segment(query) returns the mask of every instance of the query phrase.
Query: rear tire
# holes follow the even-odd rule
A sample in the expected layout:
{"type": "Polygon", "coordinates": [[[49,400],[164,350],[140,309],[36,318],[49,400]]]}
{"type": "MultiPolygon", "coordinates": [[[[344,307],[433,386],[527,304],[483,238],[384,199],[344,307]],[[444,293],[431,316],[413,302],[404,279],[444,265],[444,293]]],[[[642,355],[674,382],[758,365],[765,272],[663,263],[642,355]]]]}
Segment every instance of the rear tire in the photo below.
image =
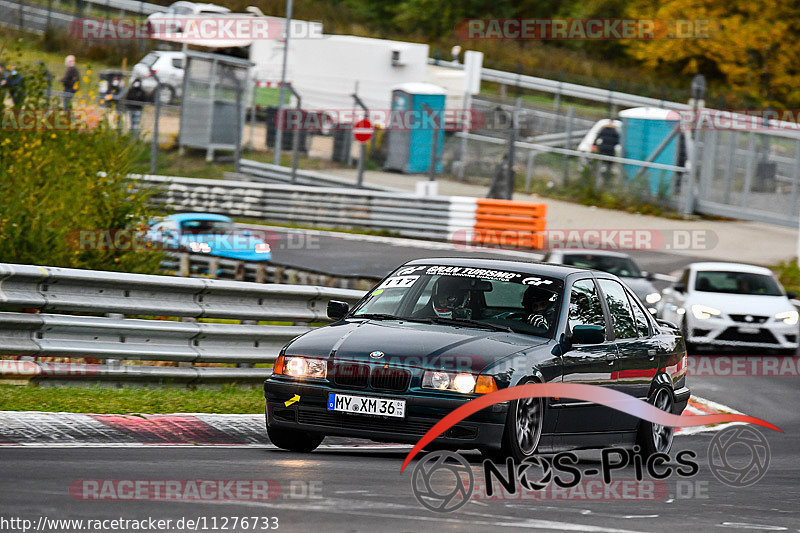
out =
{"type": "Polygon", "coordinates": [[[316,434],[297,430],[278,428],[267,426],[267,433],[270,440],[275,446],[289,451],[296,452],[307,453],[312,451],[320,445],[324,439],[324,435],[316,434]]]}
{"type": "MultiPolygon", "coordinates": [[[[641,419],[639,426],[637,437],[637,443],[641,449],[641,454],[645,457],[649,457],[656,453],[669,453],[672,446],[674,434],[674,428],[669,426],[664,426],[646,421],[641,419]]],[[[672,413],[674,402],[672,393],[667,387],[663,386],[655,390],[650,403],[665,412],[672,413]]]]}

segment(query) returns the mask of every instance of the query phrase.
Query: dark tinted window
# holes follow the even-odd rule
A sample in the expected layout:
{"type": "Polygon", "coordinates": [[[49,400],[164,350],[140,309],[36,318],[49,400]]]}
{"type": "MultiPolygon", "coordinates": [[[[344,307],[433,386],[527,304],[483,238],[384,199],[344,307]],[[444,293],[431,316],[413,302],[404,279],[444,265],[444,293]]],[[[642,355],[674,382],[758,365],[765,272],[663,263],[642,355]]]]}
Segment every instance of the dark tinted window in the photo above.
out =
{"type": "Polygon", "coordinates": [[[743,272],[711,271],[697,271],[695,285],[695,291],[707,292],[728,293],[750,295],[781,296],[782,292],[778,284],[772,277],[767,275],[743,272]]]}
{"type": "Polygon", "coordinates": [[[598,270],[624,277],[642,277],[641,272],[636,264],[630,258],[626,257],[611,256],[599,254],[565,254],[563,260],[563,264],[573,266],[598,270]]]}
{"type": "Polygon", "coordinates": [[[649,322],[646,316],[646,312],[642,307],[637,298],[628,291],[628,296],[633,312],[635,324],[639,337],[650,337],[650,331],[649,322]]]}
{"type": "Polygon", "coordinates": [[[626,292],[621,284],[613,280],[601,279],[599,283],[607,302],[612,320],[616,339],[628,339],[638,337],[637,330],[633,318],[631,305],[628,299],[626,292]]]}
{"type": "Polygon", "coordinates": [[[593,281],[589,279],[576,281],[572,287],[570,299],[569,317],[568,321],[570,330],[577,325],[597,325],[605,327],[605,321],[600,300],[593,281]]]}

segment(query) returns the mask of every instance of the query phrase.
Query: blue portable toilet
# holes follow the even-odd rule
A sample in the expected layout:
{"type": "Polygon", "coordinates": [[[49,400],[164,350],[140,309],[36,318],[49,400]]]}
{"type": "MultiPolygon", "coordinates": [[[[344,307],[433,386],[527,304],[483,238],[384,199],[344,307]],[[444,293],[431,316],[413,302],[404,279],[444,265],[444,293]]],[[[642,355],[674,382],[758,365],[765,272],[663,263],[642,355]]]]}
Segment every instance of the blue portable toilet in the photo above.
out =
{"type": "Polygon", "coordinates": [[[446,91],[439,86],[427,83],[406,83],[396,87],[392,92],[391,115],[387,125],[387,155],[383,169],[411,173],[428,172],[430,168],[433,142],[433,135],[435,130],[437,135],[437,155],[436,173],[441,172],[441,158],[444,135],[444,115],[446,91]],[[437,129],[432,128],[431,113],[436,117],[437,129]]]}
{"type": "MultiPolygon", "coordinates": [[[[652,107],[640,107],[621,111],[619,115],[622,121],[624,136],[623,157],[645,161],[668,136],[678,124],[679,115],[673,111],[652,107]]],[[[682,166],[684,162],[680,158],[685,159],[685,133],[681,130],[652,162],[682,166]]],[[[665,170],[649,168],[644,173],[648,180],[650,190],[653,195],[657,195],[661,191],[667,194],[671,194],[674,172],[665,170]]],[[[624,165],[624,170],[628,180],[632,180],[642,167],[635,165],[624,165]]]]}

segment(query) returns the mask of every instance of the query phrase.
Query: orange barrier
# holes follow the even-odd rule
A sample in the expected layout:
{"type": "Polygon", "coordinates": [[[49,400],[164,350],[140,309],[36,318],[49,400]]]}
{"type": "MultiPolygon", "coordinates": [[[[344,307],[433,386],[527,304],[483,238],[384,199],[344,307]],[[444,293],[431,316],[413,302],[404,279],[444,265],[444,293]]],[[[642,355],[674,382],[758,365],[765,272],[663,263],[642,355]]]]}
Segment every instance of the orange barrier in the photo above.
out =
{"type": "Polygon", "coordinates": [[[545,245],[546,213],[546,204],[542,203],[524,202],[509,200],[485,199],[477,199],[476,204],[473,242],[510,247],[521,247],[537,249],[542,249],[545,245]]]}

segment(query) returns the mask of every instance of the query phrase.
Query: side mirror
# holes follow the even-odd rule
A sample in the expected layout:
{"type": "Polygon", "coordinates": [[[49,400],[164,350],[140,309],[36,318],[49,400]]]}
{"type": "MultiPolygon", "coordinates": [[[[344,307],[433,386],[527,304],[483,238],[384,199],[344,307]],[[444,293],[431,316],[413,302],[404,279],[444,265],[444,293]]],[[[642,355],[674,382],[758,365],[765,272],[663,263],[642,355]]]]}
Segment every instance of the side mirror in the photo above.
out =
{"type": "Polygon", "coordinates": [[[654,273],[647,271],[643,271],[642,273],[642,277],[648,281],[654,281],[655,277],[654,273]]]}
{"type": "Polygon", "coordinates": [[[792,299],[796,299],[798,296],[796,292],[792,291],[787,291],[786,294],[787,298],[792,299]]]}
{"type": "Polygon", "coordinates": [[[686,291],[686,286],[682,283],[677,283],[673,285],[673,290],[676,292],[681,293],[685,293],[686,291]]]}
{"type": "Polygon", "coordinates": [[[575,344],[599,344],[605,342],[605,329],[603,326],[595,325],[577,325],[572,328],[572,342],[575,344]]]}
{"type": "Polygon", "coordinates": [[[349,304],[341,301],[332,300],[328,302],[327,309],[327,315],[330,319],[335,320],[339,320],[343,318],[349,311],[349,304]]]}

